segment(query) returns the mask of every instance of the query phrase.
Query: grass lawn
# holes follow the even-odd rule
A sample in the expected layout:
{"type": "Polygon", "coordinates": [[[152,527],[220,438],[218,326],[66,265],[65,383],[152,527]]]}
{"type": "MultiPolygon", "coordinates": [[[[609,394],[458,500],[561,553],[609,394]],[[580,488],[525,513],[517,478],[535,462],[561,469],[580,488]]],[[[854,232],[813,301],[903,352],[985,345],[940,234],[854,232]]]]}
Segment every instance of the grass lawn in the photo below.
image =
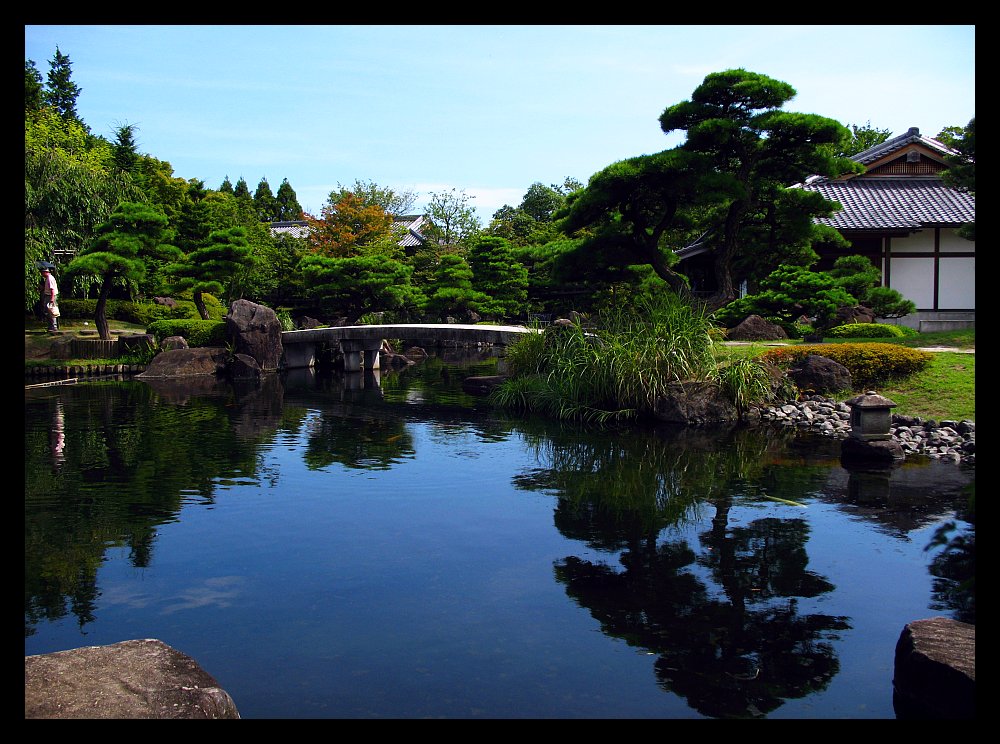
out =
{"type": "MultiPolygon", "coordinates": [[[[927,333],[904,339],[824,339],[824,343],[863,343],[867,342],[894,343],[913,348],[950,348],[956,351],[935,351],[928,369],[907,378],[888,382],[877,391],[897,404],[892,412],[939,421],[945,419],[975,421],[975,329],[965,329],[956,331],[927,333]]],[[[722,354],[748,354],[756,356],[772,348],[761,343],[742,346],[725,346],[722,354]]],[[[859,391],[835,396],[842,400],[864,391],[859,391]]]]}

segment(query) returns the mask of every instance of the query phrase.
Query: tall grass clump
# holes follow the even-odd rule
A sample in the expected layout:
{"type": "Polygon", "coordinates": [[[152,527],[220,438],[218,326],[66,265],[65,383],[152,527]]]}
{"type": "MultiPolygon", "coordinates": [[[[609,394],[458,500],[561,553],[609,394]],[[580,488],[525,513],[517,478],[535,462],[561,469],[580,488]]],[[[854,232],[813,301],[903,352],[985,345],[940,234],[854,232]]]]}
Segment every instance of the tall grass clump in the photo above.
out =
{"type": "Polygon", "coordinates": [[[493,392],[493,402],[497,405],[531,411],[558,418],[601,421],[635,417],[650,412],[658,398],[667,394],[671,382],[710,379],[716,370],[712,348],[712,323],[707,314],[683,302],[675,295],[663,293],[655,297],[638,299],[635,304],[602,312],[590,327],[578,320],[548,327],[543,333],[528,335],[508,349],[507,361],[511,377],[493,392]]]}
{"type": "Polygon", "coordinates": [[[773,396],[773,378],[767,366],[752,357],[736,357],[718,368],[718,381],[724,393],[734,404],[741,415],[753,404],[767,401],[773,396]]]}

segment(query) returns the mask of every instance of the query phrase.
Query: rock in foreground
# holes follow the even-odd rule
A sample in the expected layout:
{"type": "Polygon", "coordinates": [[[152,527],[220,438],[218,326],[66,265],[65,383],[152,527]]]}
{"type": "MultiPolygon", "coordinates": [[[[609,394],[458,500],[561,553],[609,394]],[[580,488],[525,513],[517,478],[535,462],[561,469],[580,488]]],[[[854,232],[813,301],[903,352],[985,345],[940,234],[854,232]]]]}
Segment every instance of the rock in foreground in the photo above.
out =
{"type": "Polygon", "coordinates": [[[144,639],[25,657],[25,719],[240,719],[233,699],[194,660],[158,640],[144,639]]]}

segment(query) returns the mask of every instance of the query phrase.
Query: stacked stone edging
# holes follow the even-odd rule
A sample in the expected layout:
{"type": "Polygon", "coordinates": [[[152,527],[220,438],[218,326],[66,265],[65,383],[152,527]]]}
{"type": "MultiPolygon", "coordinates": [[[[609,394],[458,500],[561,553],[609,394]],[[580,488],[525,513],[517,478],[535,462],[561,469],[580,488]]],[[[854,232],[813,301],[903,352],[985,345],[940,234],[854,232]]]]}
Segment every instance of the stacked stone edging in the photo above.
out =
{"type": "MultiPolygon", "coordinates": [[[[939,422],[894,413],[889,434],[902,448],[905,455],[923,455],[938,459],[948,459],[958,463],[975,464],[975,423],[968,420],[959,421],[943,420],[939,422]]],[[[850,407],[845,403],[814,394],[800,401],[756,409],[761,421],[769,422],[839,439],[847,438],[850,433],[850,407]]]]}
{"type": "Polygon", "coordinates": [[[147,365],[135,364],[89,364],[87,365],[53,366],[37,366],[25,367],[25,375],[29,377],[42,377],[56,379],[67,377],[94,376],[117,374],[136,374],[145,370],[147,365]]]}

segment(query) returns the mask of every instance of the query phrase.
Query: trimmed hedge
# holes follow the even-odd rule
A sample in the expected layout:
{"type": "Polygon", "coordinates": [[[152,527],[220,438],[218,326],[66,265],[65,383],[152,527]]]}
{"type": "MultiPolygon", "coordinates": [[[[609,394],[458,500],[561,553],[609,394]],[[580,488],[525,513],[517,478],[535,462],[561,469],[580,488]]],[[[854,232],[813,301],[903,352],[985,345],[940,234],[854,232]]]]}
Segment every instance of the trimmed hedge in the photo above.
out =
{"type": "Polygon", "coordinates": [[[808,354],[817,354],[842,364],[850,372],[855,389],[870,389],[889,380],[903,378],[925,369],[933,358],[931,353],[894,344],[877,343],[807,344],[777,347],[766,352],[761,357],[783,368],[787,368],[802,361],[808,354]]]}
{"type": "Polygon", "coordinates": [[[826,332],[826,336],[830,338],[900,338],[915,335],[917,331],[897,325],[877,323],[850,323],[835,327],[826,332]]]}
{"type": "MultiPolygon", "coordinates": [[[[152,302],[135,302],[124,300],[107,300],[105,312],[107,320],[116,320],[146,326],[157,321],[172,319],[201,319],[192,300],[178,299],[174,308],[152,302]]],[[[60,298],[58,302],[62,318],[93,319],[96,314],[97,299],[60,298]]],[[[223,320],[227,310],[216,297],[206,293],[203,298],[211,320],[223,320]]]]}
{"type": "Polygon", "coordinates": [[[191,347],[222,347],[226,345],[225,326],[225,320],[180,319],[182,320],[163,320],[152,323],[147,327],[146,332],[153,335],[156,339],[158,345],[162,343],[165,338],[172,336],[183,336],[191,347]]]}

